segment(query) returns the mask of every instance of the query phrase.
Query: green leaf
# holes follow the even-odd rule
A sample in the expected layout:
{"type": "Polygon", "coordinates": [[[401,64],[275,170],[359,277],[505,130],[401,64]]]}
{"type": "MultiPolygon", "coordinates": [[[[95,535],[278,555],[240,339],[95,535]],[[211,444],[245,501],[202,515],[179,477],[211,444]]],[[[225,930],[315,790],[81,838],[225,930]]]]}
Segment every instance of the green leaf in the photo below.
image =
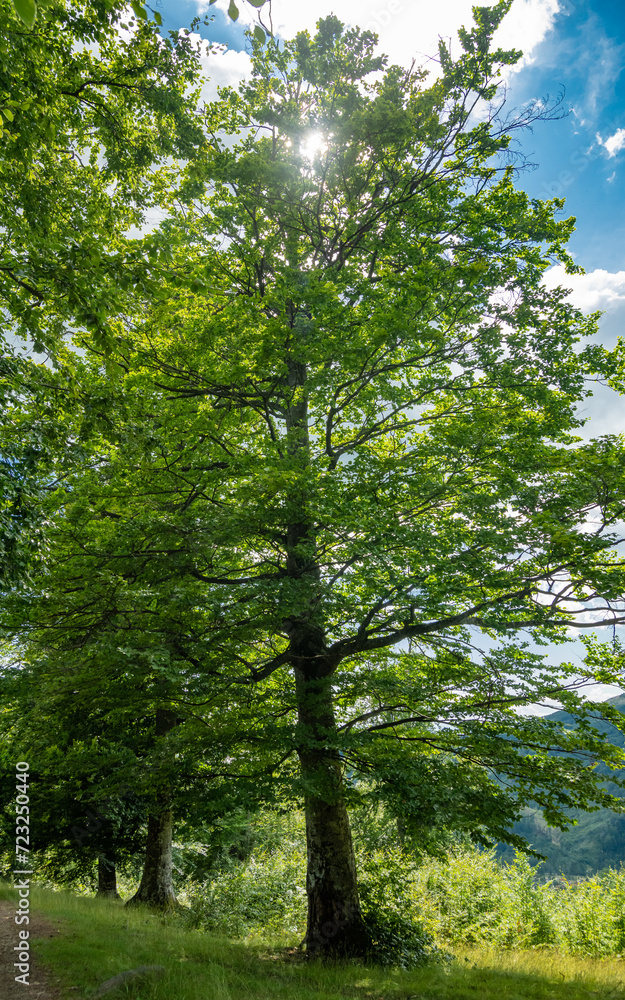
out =
{"type": "Polygon", "coordinates": [[[264,44],[266,39],[265,31],[259,26],[255,26],[254,31],[254,36],[259,44],[264,44]]]}
{"type": "Polygon", "coordinates": [[[133,11],[137,18],[148,21],[148,16],[147,12],[143,6],[136,0],[131,0],[131,7],[133,11]]]}
{"type": "Polygon", "coordinates": [[[4,107],[3,109],[2,107],[2,114],[8,121],[12,121],[14,120],[14,116],[12,112],[9,108],[4,107]]]}
{"type": "Polygon", "coordinates": [[[230,0],[230,2],[228,10],[228,14],[230,18],[234,21],[238,20],[239,15],[239,11],[236,5],[233,0],[230,0]]]}
{"type": "Polygon", "coordinates": [[[162,26],[163,22],[162,17],[159,12],[155,11],[153,11],[155,21],[158,26],[162,26]]]}
{"type": "Polygon", "coordinates": [[[249,3],[254,7],[258,9],[260,9],[265,4],[266,0],[248,0],[249,3]]]}
{"type": "Polygon", "coordinates": [[[36,15],[36,5],[35,0],[13,0],[13,3],[15,11],[24,24],[30,29],[34,26],[36,15]]]}

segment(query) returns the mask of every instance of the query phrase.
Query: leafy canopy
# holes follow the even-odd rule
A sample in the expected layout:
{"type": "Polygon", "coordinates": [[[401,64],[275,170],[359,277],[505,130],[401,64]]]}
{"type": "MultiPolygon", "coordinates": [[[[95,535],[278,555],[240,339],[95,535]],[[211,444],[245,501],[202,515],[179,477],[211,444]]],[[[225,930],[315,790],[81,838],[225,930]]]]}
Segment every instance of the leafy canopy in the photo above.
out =
{"type": "MultiPolygon", "coordinates": [[[[577,270],[565,248],[575,220],[559,218],[563,202],[532,200],[516,187],[509,137],[543,112],[531,107],[505,121],[495,105],[500,69],[519,54],[489,50],[493,33],[509,4],[477,9],[475,28],[461,32],[462,54],[456,61],[440,46],[441,78],[430,84],[419,70],[386,66],[370,33],[347,29],[333,16],[288,43],[254,44],[253,78],[205,109],[205,139],[172,184],[158,191],[168,218],[138,245],[145,277],[128,289],[113,333],[88,316],[79,342],[95,353],[108,344],[107,394],[117,400],[94,465],[74,477],[58,505],[58,550],[74,573],[72,588],[56,576],[52,629],[37,593],[23,631],[97,645],[100,626],[175,653],[170,700],[201,697],[211,685],[241,713],[240,691],[249,691],[250,741],[271,749],[273,774],[284,774],[296,794],[337,794],[327,783],[337,761],[408,818],[429,846],[436,826],[467,826],[475,839],[521,841],[508,831],[525,803],[538,802],[550,823],[566,825],[568,807],[614,804],[591,765],[621,759],[587,720],[591,707],[611,719],[609,706],[590,706],[579,698],[580,668],[542,653],[544,642],[565,643],[570,630],[623,621],[623,566],[615,527],[623,513],[625,455],[618,437],[579,444],[577,406],[587,396],[589,375],[608,371],[600,352],[579,345],[597,326],[567,302],[565,289],[546,290],[542,275],[555,261],[577,270]],[[579,721],[577,729],[517,713],[517,707],[557,697],[579,721]],[[296,755],[328,764],[296,775],[290,762],[296,755]]],[[[583,678],[609,680],[621,676],[621,663],[588,659],[583,678]]],[[[250,762],[250,743],[233,733],[231,759],[242,773],[250,762]]],[[[347,782],[348,799],[365,786],[347,782]]]]}

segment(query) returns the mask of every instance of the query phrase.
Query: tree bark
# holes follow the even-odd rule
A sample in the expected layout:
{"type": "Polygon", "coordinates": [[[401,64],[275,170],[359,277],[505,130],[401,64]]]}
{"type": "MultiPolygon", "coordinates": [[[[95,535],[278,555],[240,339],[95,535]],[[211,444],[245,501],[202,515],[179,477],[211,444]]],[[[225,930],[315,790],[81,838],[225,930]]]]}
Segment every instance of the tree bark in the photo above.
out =
{"type": "MultiPolygon", "coordinates": [[[[172,868],[173,811],[171,803],[171,787],[161,788],[156,797],[155,806],[148,816],[148,822],[145,860],[139,889],[126,905],[146,904],[153,908],[161,910],[175,909],[179,907],[173,885],[172,868]]],[[[179,723],[175,713],[169,710],[157,709],[155,732],[157,738],[165,735],[179,723]]]]}
{"type": "Polygon", "coordinates": [[[311,509],[312,497],[305,477],[310,460],[306,364],[298,350],[300,316],[295,306],[292,311],[295,352],[287,359],[288,382],[293,394],[286,416],[289,455],[302,472],[302,481],[293,487],[290,498],[291,519],[287,525],[286,570],[297,598],[283,624],[289,636],[291,660],[295,675],[298,716],[298,753],[305,792],[308,915],[305,942],[308,955],[323,957],[365,957],[367,950],[367,937],[359,905],[355,860],[348,815],[344,800],[340,757],[335,746],[336,728],[332,699],[331,676],[335,666],[328,658],[324,629],[314,515],[311,509]]]}
{"type": "Polygon", "coordinates": [[[174,909],[178,907],[172,880],[172,854],[173,812],[169,803],[169,796],[164,794],[159,797],[163,808],[148,815],[148,825],[145,861],[141,880],[138,890],[126,905],[133,905],[143,903],[160,910],[174,909]]]}
{"type": "Polygon", "coordinates": [[[114,855],[109,851],[107,855],[99,854],[98,859],[98,887],[96,895],[99,897],[104,897],[118,899],[120,898],[117,888],[116,879],[116,868],[114,855]]]}
{"type": "Polygon", "coordinates": [[[307,852],[307,877],[308,915],[305,941],[308,955],[324,957],[364,957],[368,950],[368,940],[359,905],[356,869],[349,819],[344,799],[341,766],[338,752],[326,745],[336,731],[333,708],[330,676],[310,676],[300,667],[296,667],[296,688],[298,705],[299,755],[305,789],[305,805],[307,852]]]}

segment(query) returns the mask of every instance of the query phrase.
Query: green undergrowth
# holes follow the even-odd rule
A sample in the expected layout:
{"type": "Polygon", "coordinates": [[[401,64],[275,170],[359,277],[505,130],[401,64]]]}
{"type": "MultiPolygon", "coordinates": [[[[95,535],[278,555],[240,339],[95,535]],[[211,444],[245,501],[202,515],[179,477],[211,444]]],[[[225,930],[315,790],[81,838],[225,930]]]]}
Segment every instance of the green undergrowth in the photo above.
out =
{"type": "MultiPolygon", "coordinates": [[[[135,1000],[344,1000],[361,997],[365,1000],[509,1000],[586,1000],[590,997],[625,997],[625,963],[572,956],[542,950],[505,952],[476,949],[458,950],[453,960],[431,964],[408,971],[365,966],[353,963],[333,966],[299,960],[287,946],[293,941],[269,939],[252,943],[226,939],[202,930],[190,930],[175,918],[163,918],[142,910],[126,911],[121,903],[100,901],[69,893],[33,889],[31,901],[34,909],[60,927],[60,935],[35,943],[38,956],[63,986],[63,1000],[91,997],[100,984],[115,974],[142,964],[162,964],[167,970],[162,980],[139,984],[115,995],[135,1000]]],[[[0,897],[14,901],[16,893],[7,886],[1,886],[0,897]]]]}
{"type": "MultiPolygon", "coordinates": [[[[373,930],[379,959],[409,967],[424,957],[460,947],[495,947],[501,950],[549,949],[583,958],[622,958],[625,954],[625,867],[571,883],[562,878],[541,884],[536,869],[520,854],[512,864],[498,864],[493,852],[459,846],[442,859],[419,859],[389,844],[384,849],[358,852],[359,886],[364,917],[373,930]]],[[[265,938],[268,932],[282,939],[302,940],[306,924],[305,869],[305,844],[294,839],[270,850],[261,850],[246,859],[220,871],[202,883],[186,882],[180,897],[190,908],[189,920],[197,927],[212,933],[224,933],[254,942],[265,938]]]]}
{"type": "MultiPolygon", "coordinates": [[[[361,905],[380,961],[410,967],[424,958],[459,947],[495,947],[500,950],[550,949],[582,958],[622,958],[625,954],[625,867],[610,869],[585,879],[540,881],[540,871],[520,853],[512,863],[498,863],[494,850],[483,850],[461,842],[449,846],[441,858],[426,858],[398,843],[392,829],[382,828],[374,815],[368,827],[355,823],[355,843],[361,905]]],[[[179,896],[190,909],[190,920],[200,929],[252,941],[264,940],[269,932],[280,939],[302,940],[306,924],[306,846],[303,816],[293,814],[281,817],[262,816],[253,831],[252,846],[244,858],[228,856],[202,879],[189,875],[178,882],[179,896]]]]}

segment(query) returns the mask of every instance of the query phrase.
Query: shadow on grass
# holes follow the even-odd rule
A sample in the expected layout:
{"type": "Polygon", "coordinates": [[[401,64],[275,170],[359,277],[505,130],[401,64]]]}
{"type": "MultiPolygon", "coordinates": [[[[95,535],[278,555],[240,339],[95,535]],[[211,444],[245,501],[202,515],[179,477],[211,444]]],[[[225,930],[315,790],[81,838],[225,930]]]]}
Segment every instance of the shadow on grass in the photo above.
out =
{"type": "MultiPolygon", "coordinates": [[[[363,1000],[587,1000],[591,997],[624,998],[625,966],[621,962],[571,958],[548,952],[488,952],[481,950],[459,952],[453,961],[410,970],[387,970],[354,963],[331,965],[315,961],[300,961],[282,947],[233,941],[199,931],[186,929],[180,917],[155,915],[143,908],[124,909],[123,903],[33,889],[31,906],[50,920],[62,924],[60,936],[36,943],[38,957],[61,981],[68,997],[91,997],[100,984],[118,973],[144,965],[163,965],[167,971],[163,979],[135,984],[110,997],[124,996],[133,1000],[337,1000],[359,997],[363,1000]]],[[[15,900],[15,892],[1,885],[0,897],[15,900]]]]}

